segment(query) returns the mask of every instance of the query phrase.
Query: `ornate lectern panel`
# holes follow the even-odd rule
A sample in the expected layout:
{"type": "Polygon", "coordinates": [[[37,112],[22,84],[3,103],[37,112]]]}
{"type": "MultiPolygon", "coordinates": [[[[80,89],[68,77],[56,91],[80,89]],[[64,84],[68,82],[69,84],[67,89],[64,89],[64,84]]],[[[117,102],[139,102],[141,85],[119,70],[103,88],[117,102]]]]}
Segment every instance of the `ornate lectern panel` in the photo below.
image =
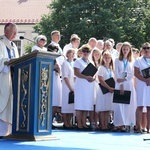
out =
{"type": "Polygon", "coordinates": [[[19,131],[23,131],[28,132],[29,130],[29,119],[30,103],[30,88],[31,72],[31,64],[24,66],[18,69],[18,96],[17,101],[18,99],[17,106],[17,127],[16,125],[17,129],[15,130],[19,131]]]}
{"type": "Polygon", "coordinates": [[[40,62],[40,66],[39,81],[39,98],[38,103],[39,101],[38,108],[38,132],[40,132],[44,130],[45,132],[48,131],[49,133],[50,127],[50,107],[51,103],[50,105],[51,99],[50,101],[51,95],[50,97],[51,93],[51,89],[50,91],[51,83],[51,63],[47,62],[40,62]]]}

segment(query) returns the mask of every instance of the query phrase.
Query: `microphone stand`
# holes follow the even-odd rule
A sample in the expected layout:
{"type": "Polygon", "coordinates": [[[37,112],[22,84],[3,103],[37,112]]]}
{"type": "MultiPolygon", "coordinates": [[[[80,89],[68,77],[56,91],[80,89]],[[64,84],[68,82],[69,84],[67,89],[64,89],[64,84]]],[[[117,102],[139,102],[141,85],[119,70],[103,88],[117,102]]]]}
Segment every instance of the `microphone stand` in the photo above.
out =
{"type": "Polygon", "coordinates": [[[35,42],[29,39],[22,36],[18,37],[22,40],[25,39],[35,44],[35,42]]]}
{"type": "Polygon", "coordinates": [[[33,43],[35,43],[35,42],[27,38],[23,38],[33,43]]]}

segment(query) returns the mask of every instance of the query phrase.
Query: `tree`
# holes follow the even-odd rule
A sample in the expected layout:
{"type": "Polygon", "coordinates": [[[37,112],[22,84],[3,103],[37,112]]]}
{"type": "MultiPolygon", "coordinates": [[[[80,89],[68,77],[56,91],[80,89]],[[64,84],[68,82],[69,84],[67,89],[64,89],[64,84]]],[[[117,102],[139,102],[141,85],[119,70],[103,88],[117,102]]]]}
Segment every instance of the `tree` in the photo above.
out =
{"type": "Polygon", "coordinates": [[[150,32],[149,27],[150,29],[150,14],[149,7],[150,5],[148,0],[134,0],[130,1],[126,0],[112,0],[114,1],[106,0],[55,0],[47,7],[51,10],[51,14],[45,15],[41,19],[40,23],[36,24],[35,31],[41,34],[45,34],[50,41],[50,34],[52,30],[59,30],[63,36],[61,43],[62,47],[67,43],[69,43],[70,36],[74,33],[78,34],[81,38],[82,44],[87,42],[90,37],[94,37],[98,39],[102,39],[113,38],[117,42],[122,41],[128,41],[136,47],[140,47],[143,42],[150,39],[149,35],[146,34],[150,32]]]}
{"type": "Polygon", "coordinates": [[[30,44],[26,44],[24,47],[25,51],[25,54],[31,53],[31,50],[34,45],[34,43],[28,43],[30,44]]]}

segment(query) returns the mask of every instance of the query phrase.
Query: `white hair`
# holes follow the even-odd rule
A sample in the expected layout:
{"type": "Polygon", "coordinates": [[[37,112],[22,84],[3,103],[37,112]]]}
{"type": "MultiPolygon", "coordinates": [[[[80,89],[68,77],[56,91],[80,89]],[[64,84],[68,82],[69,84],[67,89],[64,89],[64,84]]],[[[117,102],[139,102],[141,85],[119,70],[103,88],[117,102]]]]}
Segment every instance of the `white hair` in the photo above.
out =
{"type": "Polygon", "coordinates": [[[42,35],[40,35],[36,38],[35,42],[36,41],[37,44],[41,39],[44,39],[45,41],[45,45],[47,43],[47,39],[46,36],[42,35]]]}

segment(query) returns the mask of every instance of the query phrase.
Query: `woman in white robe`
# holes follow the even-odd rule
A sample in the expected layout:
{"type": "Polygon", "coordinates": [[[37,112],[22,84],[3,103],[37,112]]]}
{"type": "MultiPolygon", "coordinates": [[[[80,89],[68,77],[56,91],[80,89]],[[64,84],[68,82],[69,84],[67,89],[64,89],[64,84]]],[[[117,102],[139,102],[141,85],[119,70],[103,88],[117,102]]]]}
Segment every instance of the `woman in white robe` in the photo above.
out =
{"type": "Polygon", "coordinates": [[[10,134],[12,130],[12,113],[13,101],[12,88],[12,84],[10,67],[4,64],[6,62],[10,60],[11,59],[19,57],[18,52],[16,45],[11,41],[15,39],[17,32],[17,27],[15,24],[11,23],[7,23],[5,26],[4,31],[4,36],[1,36],[0,39],[0,85],[1,83],[0,90],[0,136],[6,136],[10,134]]]}
{"type": "Polygon", "coordinates": [[[113,111],[113,104],[112,102],[113,98],[113,94],[114,88],[109,86],[105,81],[106,80],[112,78],[114,78],[114,74],[113,61],[111,53],[109,51],[105,51],[101,57],[101,64],[99,68],[97,73],[99,81],[101,84],[102,85],[109,90],[109,92],[105,94],[103,94],[99,86],[99,89],[97,93],[96,108],[96,110],[99,114],[100,128],[103,130],[107,130],[108,128],[108,123],[110,122],[109,115],[109,111],[113,111]]]}
{"type": "Polygon", "coordinates": [[[47,40],[46,36],[42,35],[38,35],[40,36],[37,36],[36,41],[35,39],[36,45],[33,46],[31,50],[32,51],[38,50],[39,52],[39,50],[42,51],[47,51],[47,48],[43,46],[46,45],[47,41],[47,40]]]}
{"type": "Polygon", "coordinates": [[[52,118],[54,118],[55,114],[56,113],[60,113],[59,108],[61,107],[62,103],[62,89],[61,74],[61,68],[64,60],[64,56],[60,56],[56,58],[56,62],[54,66],[53,77],[52,90],[53,88],[52,93],[53,91],[52,96],[52,118]]]}
{"type": "MultiPolygon", "coordinates": [[[[62,89],[61,74],[61,68],[63,63],[65,59],[65,57],[64,56],[60,56],[58,57],[57,57],[54,63],[53,77],[52,88],[52,120],[53,120],[56,114],[57,112],[57,114],[60,113],[59,108],[61,107],[62,97],[62,89]]],[[[53,44],[49,44],[47,48],[47,52],[48,51],[55,53],[58,53],[59,48],[55,45],[53,44]]],[[[52,128],[55,128],[55,126],[52,126],[52,128]]]]}
{"type": "Polygon", "coordinates": [[[129,126],[132,124],[136,125],[135,124],[135,119],[136,101],[136,96],[134,84],[134,74],[133,61],[131,45],[127,42],[124,42],[122,45],[120,52],[119,57],[115,59],[115,74],[116,82],[115,89],[121,90],[119,91],[121,92],[119,93],[124,94],[124,90],[128,90],[132,92],[131,93],[130,104],[128,104],[114,103],[114,125],[118,127],[121,127],[119,128],[123,131],[127,130],[123,127],[125,126],[129,126]]]}
{"type": "MultiPolygon", "coordinates": [[[[98,75],[98,71],[95,75],[95,79],[94,84],[95,82],[94,87],[94,107],[93,105],[94,109],[92,112],[91,110],[89,114],[90,118],[90,125],[92,125],[91,127],[96,129],[100,128],[98,126],[98,114],[95,109],[96,107],[97,92],[99,91],[99,86],[98,82],[99,84],[98,75]]],[[[100,65],[101,51],[97,48],[95,47],[92,52],[92,60],[96,68],[98,69],[100,65]]],[[[99,123],[100,125],[100,122],[99,123]]]]}
{"type": "Polygon", "coordinates": [[[83,45],[81,49],[82,49],[82,54],[83,52],[82,58],[77,59],[74,64],[74,73],[76,77],[75,85],[74,89],[75,95],[75,107],[76,113],[77,125],[78,129],[88,128],[86,124],[86,119],[88,110],[89,111],[93,111],[94,99],[94,82],[92,81],[96,80],[91,76],[88,76],[84,75],[81,73],[86,67],[90,62],[89,59],[88,60],[91,50],[91,49],[89,45],[83,45]]]}
{"type": "Polygon", "coordinates": [[[150,43],[147,42],[143,44],[142,47],[143,56],[137,59],[134,64],[134,68],[136,80],[136,84],[137,102],[137,112],[136,116],[138,132],[142,133],[142,112],[144,107],[148,108],[147,109],[147,131],[149,134],[150,130],[150,98],[150,71],[147,72],[149,72],[149,76],[148,78],[144,78],[142,72],[142,70],[147,68],[150,67],[150,43]]]}
{"type": "Polygon", "coordinates": [[[73,67],[74,63],[73,59],[74,59],[75,50],[72,48],[71,48],[66,52],[66,56],[67,60],[65,60],[62,66],[62,94],[63,92],[62,97],[62,106],[61,111],[63,115],[64,127],[68,128],[69,127],[71,126],[70,121],[71,123],[71,118],[73,115],[75,111],[74,108],[74,103],[69,103],[68,101],[69,97],[69,93],[72,92],[74,93],[74,83],[75,79],[73,67]]]}

